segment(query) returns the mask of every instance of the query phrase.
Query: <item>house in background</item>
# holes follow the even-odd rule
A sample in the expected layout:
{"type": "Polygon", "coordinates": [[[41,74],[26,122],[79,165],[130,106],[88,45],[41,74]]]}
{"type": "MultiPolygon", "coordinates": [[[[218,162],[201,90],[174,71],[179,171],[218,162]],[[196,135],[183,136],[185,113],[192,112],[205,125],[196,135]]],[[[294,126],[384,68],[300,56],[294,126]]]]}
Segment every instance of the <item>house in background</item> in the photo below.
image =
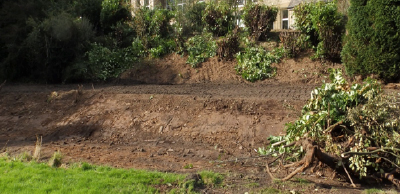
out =
{"type": "MultiPolygon", "coordinates": [[[[269,6],[275,6],[279,9],[276,20],[273,24],[273,30],[290,29],[294,28],[295,21],[293,8],[301,3],[305,2],[309,2],[322,1],[320,0],[236,0],[239,9],[245,6],[245,4],[251,1],[255,3],[263,4],[269,6]]],[[[168,9],[172,9],[173,6],[181,7],[183,8],[188,0],[131,0],[131,3],[134,8],[144,6],[150,9],[155,9],[153,8],[159,7],[168,9]]],[[[199,2],[203,2],[214,1],[216,0],[196,0],[199,2]]],[[[242,25],[241,21],[237,21],[237,25],[242,25]]]]}
{"type": "Polygon", "coordinates": [[[302,3],[316,2],[319,1],[328,1],[326,0],[259,0],[258,2],[264,4],[268,6],[275,6],[279,9],[276,20],[273,24],[273,30],[292,29],[296,28],[295,27],[295,22],[294,7],[302,3]]]}

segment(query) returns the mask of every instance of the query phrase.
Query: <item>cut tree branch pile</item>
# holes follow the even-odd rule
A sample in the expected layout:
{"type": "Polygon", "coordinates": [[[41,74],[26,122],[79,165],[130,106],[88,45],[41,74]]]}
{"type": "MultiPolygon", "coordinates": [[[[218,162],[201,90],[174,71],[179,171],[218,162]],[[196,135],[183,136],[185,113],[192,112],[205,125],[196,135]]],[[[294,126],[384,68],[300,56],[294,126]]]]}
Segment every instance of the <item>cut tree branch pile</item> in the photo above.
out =
{"type": "MultiPolygon", "coordinates": [[[[343,79],[341,70],[331,70],[331,83],[324,83],[321,87],[314,90],[309,101],[303,108],[301,117],[296,121],[287,125],[285,136],[269,137],[270,145],[268,149],[260,148],[259,153],[276,156],[287,156],[286,160],[298,160],[283,167],[297,167],[294,171],[280,180],[286,181],[310,167],[320,162],[331,168],[336,172],[348,178],[352,185],[354,177],[364,178],[385,179],[400,188],[400,109],[398,105],[397,98],[392,95],[384,94],[376,80],[369,79],[362,85],[356,84],[350,85],[343,79]]],[[[275,179],[269,169],[268,163],[266,167],[268,175],[275,179]]]]}

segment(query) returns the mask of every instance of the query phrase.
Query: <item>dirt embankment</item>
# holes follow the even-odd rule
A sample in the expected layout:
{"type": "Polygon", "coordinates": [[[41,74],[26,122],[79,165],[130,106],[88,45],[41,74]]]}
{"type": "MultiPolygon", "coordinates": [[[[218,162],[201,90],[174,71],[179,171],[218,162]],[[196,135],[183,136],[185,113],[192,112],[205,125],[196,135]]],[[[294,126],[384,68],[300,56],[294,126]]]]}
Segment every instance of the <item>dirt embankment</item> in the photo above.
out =
{"type": "MultiPolygon", "coordinates": [[[[193,69],[184,63],[184,59],[177,55],[171,55],[164,59],[146,63],[146,69],[128,71],[113,84],[83,84],[83,89],[78,89],[77,85],[24,85],[8,84],[3,87],[0,96],[0,146],[7,144],[7,153],[16,154],[26,151],[33,152],[37,134],[43,137],[42,159],[47,160],[55,150],[60,150],[64,157],[64,162],[88,161],[92,163],[127,168],[153,169],[161,171],[178,172],[194,172],[200,170],[210,169],[229,174],[227,181],[233,187],[223,190],[232,193],[249,189],[243,185],[254,182],[261,186],[268,184],[269,178],[264,171],[266,158],[257,158],[258,154],[255,149],[264,146],[269,136],[283,133],[285,123],[295,120],[314,87],[327,77],[327,66],[307,59],[287,60],[277,65],[278,73],[276,78],[255,83],[248,83],[235,73],[233,62],[219,62],[215,59],[210,60],[197,69],[193,69]],[[188,164],[194,168],[187,169],[188,164]]],[[[347,183],[310,177],[317,185],[311,186],[329,193],[332,187],[336,187],[338,192],[359,192],[349,189],[347,183]]]]}

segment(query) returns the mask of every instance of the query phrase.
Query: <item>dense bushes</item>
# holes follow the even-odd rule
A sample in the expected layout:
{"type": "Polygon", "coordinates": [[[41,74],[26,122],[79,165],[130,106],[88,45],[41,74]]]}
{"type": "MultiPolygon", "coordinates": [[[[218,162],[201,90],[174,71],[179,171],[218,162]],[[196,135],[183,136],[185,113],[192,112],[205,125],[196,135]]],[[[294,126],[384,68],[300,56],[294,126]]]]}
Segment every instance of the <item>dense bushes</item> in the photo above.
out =
{"type": "Polygon", "coordinates": [[[310,41],[314,48],[316,52],[314,57],[317,58],[327,59],[333,61],[340,61],[340,52],[342,48],[342,37],[344,33],[345,28],[344,27],[345,23],[344,16],[339,13],[336,5],[334,2],[330,2],[326,3],[321,1],[322,2],[301,4],[295,7],[294,12],[295,14],[296,28],[306,35],[306,40],[310,41]]]}
{"type": "Polygon", "coordinates": [[[347,28],[348,34],[345,39],[345,45],[342,54],[347,73],[351,75],[358,74],[363,75],[374,74],[379,75],[384,81],[397,81],[400,77],[400,37],[399,33],[400,29],[400,0],[352,0],[351,5],[348,12],[349,20],[347,28]]]}
{"type": "Polygon", "coordinates": [[[95,42],[99,42],[106,46],[111,50],[119,49],[129,44],[123,43],[122,39],[127,39],[129,33],[121,32],[124,31],[124,22],[129,20],[130,13],[124,5],[120,4],[120,1],[98,0],[68,1],[55,1],[32,0],[28,1],[7,1],[3,6],[1,10],[2,19],[0,24],[1,38],[1,42],[4,46],[0,49],[3,54],[0,63],[0,79],[8,79],[13,80],[47,82],[58,83],[68,81],[72,79],[91,79],[96,76],[89,74],[84,74],[85,67],[88,63],[89,58],[87,53],[94,47],[90,46],[95,42]],[[14,29],[14,32],[9,31],[14,29]]]}
{"type": "Polygon", "coordinates": [[[134,21],[131,26],[136,29],[137,35],[139,39],[145,50],[150,53],[154,57],[158,57],[163,55],[171,51],[175,46],[173,41],[172,36],[174,32],[172,27],[169,22],[174,16],[172,12],[164,9],[157,9],[151,10],[143,7],[136,10],[135,15],[134,21]]]}
{"type": "Polygon", "coordinates": [[[117,0],[103,0],[102,3],[102,8],[100,14],[100,21],[102,26],[106,32],[109,32],[111,27],[115,25],[118,22],[130,19],[130,11],[129,6],[123,3],[123,1],[117,0]]]}
{"type": "Polygon", "coordinates": [[[239,52],[240,40],[239,34],[240,32],[238,27],[230,33],[225,37],[218,41],[217,44],[218,48],[217,55],[220,60],[230,60],[234,59],[235,55],[239,52]]]}
{"type": "Polygon", "coordinates": [[[249,3],[244,7],[243,12],[242,18],[247,29],[250,35],[253,39],[254,40],[258,41],[259,40],[266,40],[267,33],[270,32],[273,26],[273,22],[276,20],[278,9],[277,7],[270,7],[263,5],[249,3]]]}
{"type": "Polygon", "coordinates": [[[186,37],[194,34],[195,33],[200,33],[202,32],[204,27],[204,23],[202,19],[206,6],[206,2],[192,2],[187,5],[181,9],[177,9],[175,15],[176,23],[175,25],[176,31],[180,36],[184,36],[186,37]]]}
{"type": "Polygon", "coordinates": [[[9,50],[7,58],[1,64],[4,78],[9,79],[13,79],[24,78],[49,82],[59,82],[63,81],[68,66],[78,61],[86,51],[90,41],[94,35],[93,27],[86,18],[77,19],[71,14],[64,12],[60,12],[42,20],[38,18],[26,18],[27,28],[26,34],[13,37],[23,39],[19,42],[14,42],[13,47],[9,50]]]}
{"type": "Polygon", "coordinates": [[[228,4],[221,2],[222,3],[214,4],[216,3],[211,3],[207,4],[205,11],[204,10],[203,20],[208,31],[212,32],[214,36],[224,36],[230,31],[234,29],[234,16],[233,12],[228,4]]]}
{"type": "Polygon", "coordinates": [[[191,65],[192,67],[196,67],[199,64],[205,61],[206,58],[209,58],[215,56],[217,48],[216,42],[213,39],[212,34],[208,33],[204,33],[203,35],[197,35],[191,38],[189,38],[185,45],[188,55],[187,63],[191,65]]]}
{"type": "MultiPolygon", "coordinates": [[[[272,27],[271,22],[277,17],[277,8],[248,3],[243,10],[242,18],[246,26],[244,33],[238,34],[231,33],[235,26],[235,19],[240,19],[236,1],[225,1],[205,3],[195,3],[191,1],[185,6],[170,10],[141,8],[135,9],[132,18],[130,7],[125,1],[115,0],[93,0],[71,1],[58,0],[49,2],[42,0],[12,1],[5,0],[0,11],[0,79],[23,80],[47,82],[59,82],[90,79],[103,80],[116,75],[122,67],[131,67],[127,64],[145,57],[156,58],[175,51],[188,56],[188,63],[195,66],[216,53],[222,59],[232,59],[239,50],[241,36],[250,36],[253,41],[263,40],[272,27]],[[112,65],[100,61],[109,57],[117,63],[112,65]],[[109,71],[108,73],[99,73],[90,69],[101,69],[109,71]],[[118,56],[125,56],[126,60],[119,60],[118,56]],[[99,64],[95,64],[94,58],[99,59],[99,64]],[[124,55],[125,52],[133,56],[124,55]]],[[[342,53],[348,74],[378,74],[387,79],[393,80],[398,78],[400,45],[398,31],[399,22],[396,16],[399,12],[395,0],[386,1],[380,0],[381,4],[366,0],[353,0],[349,14],[350,20],[346,47],[342,53]]],[[[285,54],[295,55],[305,47],[312,45],[315,50],[315,57],[339,62],[342,45],[342,36],[345,31],[344,25],[344,16],[338,13],[338,7],[332,2],[317,2],[319,3],[301,4],[295,8],[297,28],[303,34],[282,32],[280,39],[287,50],[285,54]]],[[[244,59],[258,60],[258,58],[250,59],[252,55],[265,57],[271,53],[252,47],[237,55],[238,65],[237,70],[249,80],[263,79],[274,73],[261,62],[253,61],[255,65],[243,65],[244,59]],[[266,70],[259,74],[253,67],[266,70]]]]}
{"type": "Polygon", "coordinates": [[[247,40],[246,46],[244,52],[239,52],[236,56],[237,61],[237,65],[235,68],[238,74],[242,75],[243,78],[249,81],[253,82],[259,80],[261,80],[275,76],[276,72],[276,68],[271,66],[272,63],[278,63],[284,54],[284,50],[281,48],[276,49],[272,52],[268,52],[263,48],[255,45],[247,40]]]}
{"type": "Polygon", "coordinates": [[[122,72],[129,68],[131,68],[134,62],[137,61],[140,56],[138,56],[138,51],[133,50],[133,48],[129,47],[121,49],[114,49],[112,50],[106,47],[96,44],[91,45],[92,48],[86,54],[88,60],[76,63],[72,67],[68,68],[68,75],[72,77],[69,77],[66,79],[78,79],[83,77],[87,79],[96,80],[105,80],[109,78],[115,78],[119,76],[122,72]]]}

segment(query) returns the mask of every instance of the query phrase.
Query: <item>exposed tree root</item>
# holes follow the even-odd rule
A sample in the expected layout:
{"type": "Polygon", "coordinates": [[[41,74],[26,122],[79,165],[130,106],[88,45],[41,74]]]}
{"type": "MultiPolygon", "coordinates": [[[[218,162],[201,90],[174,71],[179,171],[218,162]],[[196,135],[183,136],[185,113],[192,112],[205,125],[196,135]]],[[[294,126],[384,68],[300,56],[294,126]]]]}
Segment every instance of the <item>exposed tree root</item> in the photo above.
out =
{"type": "MultiPolygon", "coordinates": [[[[325,164],[331,168],[336,170],[342,173],[346,173],[353,187],[356,187],[351,177],[351,174],[347,170],[345,165],[341,162],[341,158],[328,154],[324,152],[316,145],[314,145],[312,140],[308,139],[304,139],[296,143],[296,145],[301,145],[306,149],[306,154],[303,159],[295,163],[289,164],[284,166],[284,168],[294,167],[300,166],[294,171],[285,177],[281,179],[275,178],[272,174],[269,168],[269,165],[276,161],[279,157],[271,162],[266,164],[266,170],[269,175],[272,179],[286,181],[294,177],[298,173],[304,172],[315,160],[317,160],[325,164]],[[342,168],[337,169],[337,164],[341,164],[342,168]]],[[[388,180],[396,186],[396,187],[400,189],[400,179],[395,178],[394,174],[399,174],[400,170],[396,168],[393,172],[389,173],[377,173],[377,177],[388,180]]],[[[346,154],[365,154],[363,153],[347,153],[343,155],[346,156],[346,154]]],[[[377,151],[382,151],[381,149],[377,151]]]]}
{"type": "Polygon", "coordinates": [[[393,183],[399,190],[400,188],[400,180],[394,177],[393,173],[383,173],[379,174],[379,177],[386,179],[393,183]]]}
{"type": "MultiPolygon", "coordinates": [[[[336,157],[323,152],[320,149],[317,145],[314,145],[312,140],[308,139],[304,139],[299,142],[296,143],[296,145],[302,145],[304,149],[305,147],[306,153],[306,154],[303,159],[298,162],[283,166],[286,168],[296,166],[301,166],[297,168],[297,169],[281,180],[286,181],[290,179],[296,175],[298,173],[304,172],[314,161],[316,159],[327,165],[333,169],[335,169],[336,165],[336,164],[340,159],[336,157]]],[[[272,177],[270,178],[275,179],[269,169],[269,164],[267,164],[266,167],[267,173],[272,177]]]]}

